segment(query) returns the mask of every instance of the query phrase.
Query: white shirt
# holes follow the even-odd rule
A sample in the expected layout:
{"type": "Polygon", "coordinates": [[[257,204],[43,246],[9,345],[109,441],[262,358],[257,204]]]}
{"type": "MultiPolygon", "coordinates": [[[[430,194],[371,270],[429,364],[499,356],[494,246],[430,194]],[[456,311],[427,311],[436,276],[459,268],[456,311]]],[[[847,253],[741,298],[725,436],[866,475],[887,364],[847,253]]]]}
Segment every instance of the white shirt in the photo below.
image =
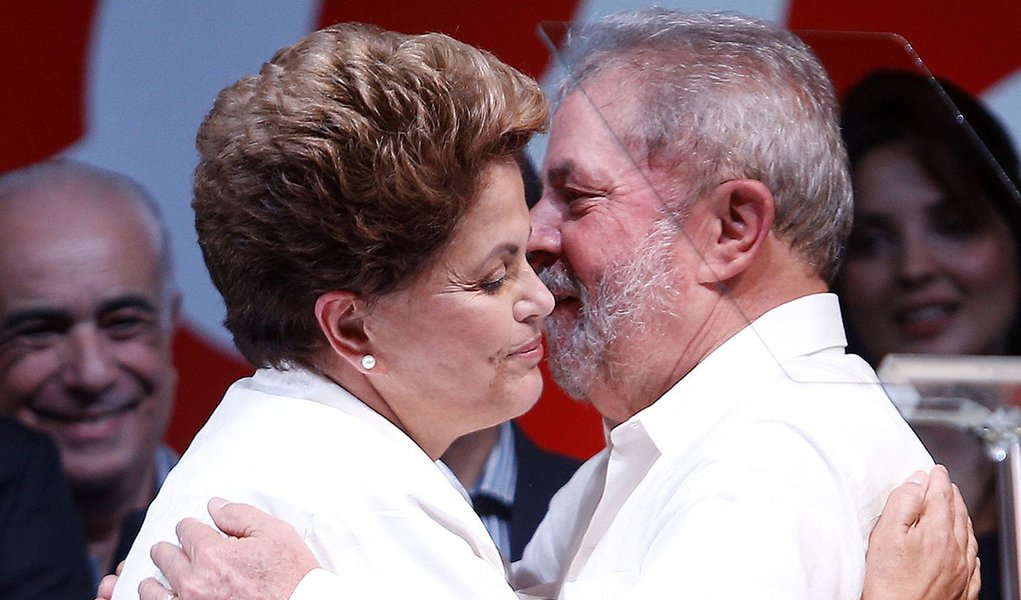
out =
{"type": "Polygon", "coordinates": [[[515,571],[515,584],[567,600],[673,598],[698,599],[856,600],[860,597],[867,538],[891,490],[916,469],[930,470],[933,461],[883,393],[870,366],[856,356],[844,354],[845,341],[836,297],[828,293],[801,298],[771,310],[718,348],[656,402],[610,432],[607,449],[589,461],[557,496],[515,571]]]}
{"type": "MultiPolygon", "coordinates": [[[[213,496],[252,504],[293,524],[325,568],[345,574],[329,584],[346,597],[402,598],[513,598],[499,552],[465,497],[426,454],[403,432],[333,382],[305,371],[260,370],[251,378],[236,381],[169,476],[152,504],[128,558],[113,599],[137,598],[137,584],[147,576],[161,577],[149,557],[149,549],[157,540],[176,541],[174,527],[181,518],[191,516],[210,523],[205,504],[213,496]]],[[[293,595],[316,594],[315,583],[324,578],[321,571],[306,580],[293,595]]]]}

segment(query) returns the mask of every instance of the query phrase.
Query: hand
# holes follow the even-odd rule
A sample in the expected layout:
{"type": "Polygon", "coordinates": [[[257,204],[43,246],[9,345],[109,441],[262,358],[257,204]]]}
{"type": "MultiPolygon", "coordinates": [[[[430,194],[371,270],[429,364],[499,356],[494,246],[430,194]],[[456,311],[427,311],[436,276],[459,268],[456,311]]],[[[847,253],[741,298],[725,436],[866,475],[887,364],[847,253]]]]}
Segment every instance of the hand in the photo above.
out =
{"type": "Polygon", "coordinates": [[[121,561],[116,568],[116,574],[111,574],[104,576],[100,582],[98,587],[96,600],[111,600],[117,580],[124,567],[124,561],[121,561]]]}
{"type": "Polygon", "coordinates": [[[140,600],[165,600],[175,598],[174,592],[162,584],[158,580],[151,578],[147,578],[141,582],[138,589],[140,600]]]}
{"type": "Polygon", "coordinates": [[[977,543],[964,502],[957,487],[951,483],[945,467],[938,465],[927,475],[920,471],[891,493],[878,522],[870,535],[866,563],[866,571],[862,600],[977,600],[980,583],[977,543]]]}
{"type": "MultiPolygon", "coordinates": [[[[180,546],[164,542],[154,545],[151,551],[152,558],[182,600],[279,600],[288,598],[305,575],[320,565],[297,532],[288,524],[250,505],[229,503],[215,498],[208,503],[209,513],[217,527],[228,536],[194,519],[184,519],[176,528],[180,546]]],[[[140,583],[139,592],[143,600],[164,600],[171,591],[155,580],[149,579],[140,583]]]]}

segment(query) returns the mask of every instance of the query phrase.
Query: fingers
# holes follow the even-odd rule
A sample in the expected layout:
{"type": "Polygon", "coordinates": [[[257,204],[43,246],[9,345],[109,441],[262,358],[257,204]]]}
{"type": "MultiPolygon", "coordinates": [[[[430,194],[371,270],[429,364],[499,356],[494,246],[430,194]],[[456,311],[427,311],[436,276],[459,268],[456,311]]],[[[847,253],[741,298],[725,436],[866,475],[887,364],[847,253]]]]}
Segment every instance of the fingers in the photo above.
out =
{"type": "Polygon", "coordinates": [[[178,539],[182,548],[189,558],[194,559],[194,550],[197,546],[214,544],[216,542],[222,540],[224,536],[217,530],[193,518],[185,518],[178,523],[175,529],[178,539]]]}
{"type": "Polygon", "coordinates": [[[929,483],[929,475],[922,471],[917,471],[909,477],[907,481],[893,490],[888,498],[881,515],[881,520],[892,522],[906,529],[912,526],[917,522],[923,511],[923,506],[929,483]]]}
{"type": "Polygon", "coordinates": [[[147,578],[140,583],[138,589],[140,600],[165,600],[172,593],[170,589],[164,586],[158,580],[151,578],[147,578]]]}
{"type": "MultiPolygon", "coordinates": [[[[953,493],[953,498],[955,525],[955,535],[957,522],[961,523],[964,530],[964,537],[966,538],[977,547],[977,542],[975,542],[974,533],[972,527],[972,523],[965,502],[958,486],[955,484],[952,485],[953,493]]],[[[959,539],[963,539],[959,535],[959,539]]]]}
{"type": "Polygon", "coordinates": [[[112,575],[106,575],[100,582],[97,592],[97,600],[108,600],[112,597],[114,588],[119,576],[110,574],[112,575]]]}
{"type": "Polygon", "coordinates": [[[964,501],[957,486],[954,484],[955,522],[955,536],[961,544],[960,532],[958,530],[958,522],[963,522],[966,541],[963,545],[966,549],[965,554],[967,562],[966,567],[970,572],[967,589],[963,598],[970,600],[977,600],[981,584],[980,567],[980,561],[978,557],[978,546],[971,519],[968,515],[964,501]]]}
{"type": "Polygon", "coordinates": [[[282,522],[269,514],[251,505],[240,503],[231,503],[221,498],[212,498],[206,506],[215,524],[226,534],[236,537],[250,537],[261,531],[273,528],[282,522]]]}
{"type": "Polygon", "coordinates": [[[981,585],[980,566],[980,561],[976,559],[968,585],[967,591],[964,597],[968,600],[977,600],[981,585]]]}
{"type": "Polygon", "coordinates": [[[116,567],[115,574],[104,576],[100,582],[97,591],[97,600],[110,600],[112,597],[114,588],[119,577],[124,568],[125,561],[121,561],[116,567]]]}
{"type": "Polygon", "coordinates": [[[967,547],[969,554],[977,557],[978,549],[977,539],[974,532],[972,520],[968,517],[966,523],[966,532],[968,539],[967,547]]]}
{"type": "Polygon", "coordinates": [[[926,493],[927,500],[931,499],[940,498],[945,501],[950,502],[953,496],[952,483],[945,466],[938,464],[933,467],[929,474],[929,481],[926,493]]]}
{"type": "Polygon", "coordinates": [[[955,483],[952,487],[953,497],[952,495],[954,527],[954,536],[960,547],[964,549],[969,560],[973,559],[977,554],[977,541],[973,532],[971,520],[968,514],[966,505],[957,485],[955,483]]]}
{"type": "MultiPolygon", "coordinates": [[[[953,484],[945,467],[937,464],[929,473],[929,485],[926,492],[922,512],[929,524],[937,527],[941,530],[948,532],[955,531],[955,508],[953,484]]],[[[965,520],[967,518],[966,508],[963,513],[965,520]]],[[[960,547],[964,548],[966,544],[962,543],[960,547]]],[[[963,499],[960,504],[963,508],[963,499]]]]}
{"type": "MultiPolygon", "coordinates": [[[[150,548],[150,556],[157,567],[175,589],[180,588],[183,579],[187,574],[191,564],[189,558],[179,546],[166,542],[159,542],[150,548]]],[[[165,595],[155,597],[161,600],[166,597],[165,595]]],[[[138,589],[141,593],[142,586],[138,589]]]]}

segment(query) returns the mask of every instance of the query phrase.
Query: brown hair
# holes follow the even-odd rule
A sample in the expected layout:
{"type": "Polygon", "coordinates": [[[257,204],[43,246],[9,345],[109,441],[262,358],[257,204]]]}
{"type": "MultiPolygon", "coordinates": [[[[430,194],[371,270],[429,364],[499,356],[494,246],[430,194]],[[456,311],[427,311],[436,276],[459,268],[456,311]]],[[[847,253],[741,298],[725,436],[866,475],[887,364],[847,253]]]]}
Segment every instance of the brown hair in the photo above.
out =
{"type": "Polygon", "coordinates": [[[1021,240],[1021,195],[1017,194],[1021,183],[1018,156],[1011,139],[1001,124],[977,99],[949,81],[904,71],[881,70],[871,73],[848,92],[842,118],[842,130],[853,172],[870,151],[878,147],[900,143],[904,144],[925,168],[927,174],[966,210],[980,213],[990,208],[997,210],[1009,224],[1016,239],[1021,240]],[[988,207],[979,205],[984,200],[990,201],[988,207]]]}
{"type": "Polygon", "coordinates": [[[545,128],[548,106],[536,83],[485,52],[440,34],[405,35],[362,24],[340,24],[317,31],[290,47],[282,49],[254,76],[245,77],[221,92],[198,133],[199,162],[195,178],[196,227],[208,269],[227,306],[226,325],[243,355],[257,366],[295,364],[314,368],[312,356],[323,342],[313,312],[315,300],[327,291],[343,289],[371,299],[404,287],[442,249],[480,191],[485,167],[495,160],[511,160],[532,134],[545,128]]]}

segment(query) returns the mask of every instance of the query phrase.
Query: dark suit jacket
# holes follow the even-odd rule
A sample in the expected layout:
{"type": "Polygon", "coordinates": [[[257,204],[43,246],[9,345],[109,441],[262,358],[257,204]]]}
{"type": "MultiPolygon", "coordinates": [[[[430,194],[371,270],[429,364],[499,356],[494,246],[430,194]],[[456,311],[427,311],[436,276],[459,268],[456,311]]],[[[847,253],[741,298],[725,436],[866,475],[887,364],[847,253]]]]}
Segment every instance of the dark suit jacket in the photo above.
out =
{"type": "Polygon", "coordinates": [[[999,536],[995,534],[978,536],[978,556],[981,562],[981,586],[979,594],[979,600],[999,600],[1003,599],[1001,576],[1001,570],[999,546],[999,536]]]}
{"type": "Polygon", "coordinates": [[[42,434],[30,430],[7,418],[0,418],[0,598],[7,600],[70,600],[95,598],[95,591],[92,587],[85,542],[78,517],[61,464],[58,451],[53,442],[42,434]]]}
{"type": "Polygon", "coordinates": [[[510,532],[511,536],[511,560],[515,561],[521,558],[521,554],[546,512],[552,495],[565,484],[582,462],[573,458],[543,450],[536,446],[516,424],[513,424],[515,451],[517,456],[518,470],[514,505],[511,512],[510,532]]]}

